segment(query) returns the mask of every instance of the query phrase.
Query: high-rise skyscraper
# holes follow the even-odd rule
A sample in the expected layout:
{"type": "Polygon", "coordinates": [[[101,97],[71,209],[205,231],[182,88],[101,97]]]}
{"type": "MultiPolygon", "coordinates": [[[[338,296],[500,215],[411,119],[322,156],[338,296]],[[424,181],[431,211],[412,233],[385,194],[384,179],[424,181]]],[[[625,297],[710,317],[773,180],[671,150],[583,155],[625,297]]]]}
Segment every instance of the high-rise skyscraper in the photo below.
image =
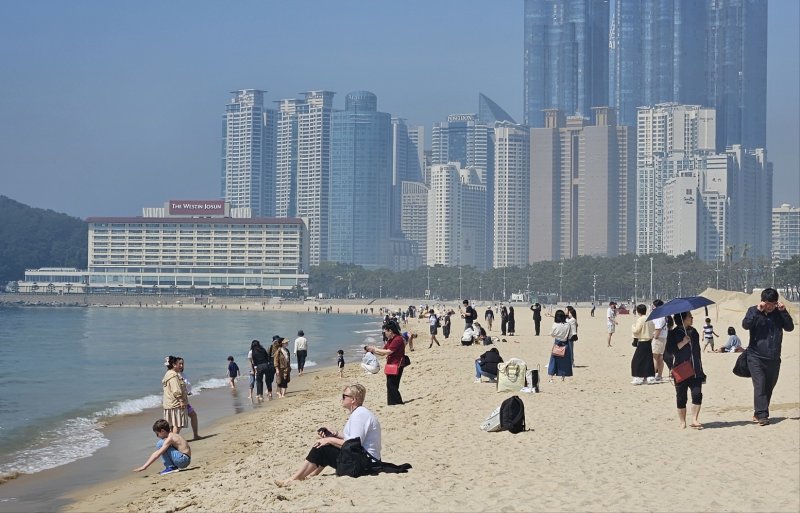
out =
{"type": "Polygon", "coordinates": [[[578,116],[565,117],[557,110],[546,110],[545,128],[531,129],[530,243],[529,252],[531,262],[570,258],[581,255],[615,256],[630,250],[633,212],[631,203],[634,165],[633,133],[628,127],[616,125],[612,109],[605,107],[594,107],[594,124],[588,124],[585,118],[578,116]]]}
{"type": "Polygon", "coordinates": [[[413,243],[422,263],[427,262],[427,234],[428,212],[428,199],[429,189],[424,183],[403,181],[401,185],[402,192],[401,225],[402,234],[409,241],[413,243]]]}
{"type": "Polygon", "coordinates": [[[420,146],[420,133],[424,142],[424,127],[409,127],[403,118],[392,117],[392,137],[391,152],[392,166],[391,181],[392,185],[391,202],[391,234],[398,237],[401,232],[402,188],[402,181],[419,182],[423,179],[422,175],[423,157],[422,152],[424,148],[420,146]]]}
{"type": "Polygon", "coordinates": [[[530,193],[530,136],[527,127],[506,123],[499,123],[495,128],[495,179],[492,207],[495,211],[493,231],[493,268],[501,268],[515,266],[526,266],[528,262],[529,247],[530,193]]]}
{"type": "Polygon", "coordinates": [[[263,99],[264,91],[252,89],[231,92],[235,95],[226,106],[226,112],[224,116],[221,185],[221,195],[232,207],[249,209],[253,216],[274,216],[275,146],[276,112],[264,108],[263,99]]]}
{"type": "Polygon", "coordinates": [[[524,9],[524,106],[525,124],[537,128],[544,127],[544,109],[558,109],[568,115],[591,116],[591,107],[609,105],[608,87],[609,0],[525,0],[524,9]]]}
{"type": "Polygon", "coordinates": [[[636,166],[636,254],[646,254],[663,252],[664,216],[664,184],[684,171],[694,169],[698,161],[697,156],[715,153],[715,111],[695,105],[682,105],[670,103],[638,108],[636,166]]]}
{"type": "Polygon", "coordinates": [[[768,0],[708,0],[708,39],[706,43],[708,50],[708,60],[706,77],[707,97],[704,103],[717,111],[717,151],[724,151],[726,147],[738,144],[749,150],[766,147],[767,43],[768,0]]]}
{"type": "Polygon", "coordinates": [[[800,255],[800,208],[791,206],[790,204],[782,204],[781,206],[772,209],[772,262],[777,262],[790,259],[795,256],[800,255]]]}
{"type": "Polygon", "coordinates": [[[336,262],[360,265],[368,268],[389,267],[390,203],[386,200],[390,197],[392,174],[391,143],[392,127],[390,114],[377,112],[377,96],[364,90],[348,93],[345,99],[345,110],[332,113],[331,138],[331,156],[329,218],[327,259],[336,262]]]}
{"type": "Polygon", "coordinates": [[[278,122],[277,152],[276,213],[279,217],[301,217],[307,220],[309,235],[309,265],[317,265],[327,258],[328,235],[330,152],[330,134],[332,106],[334,93],[329,91],[311,91],[304,93],[304,99],[291,99],[279,101],[280,118],[278,122]]]}
{"type": "Polygon", "coordinates": [[[609,47],[609,90],[611,106],[616,107],[618,123],[631,126],[636,125],[637,107],[670,102],[689,104],[704,104],[706,96],[706,52],[705,41],[707,22],[706,2],[695,0],[612,0],[612,10],[609,47]]]}

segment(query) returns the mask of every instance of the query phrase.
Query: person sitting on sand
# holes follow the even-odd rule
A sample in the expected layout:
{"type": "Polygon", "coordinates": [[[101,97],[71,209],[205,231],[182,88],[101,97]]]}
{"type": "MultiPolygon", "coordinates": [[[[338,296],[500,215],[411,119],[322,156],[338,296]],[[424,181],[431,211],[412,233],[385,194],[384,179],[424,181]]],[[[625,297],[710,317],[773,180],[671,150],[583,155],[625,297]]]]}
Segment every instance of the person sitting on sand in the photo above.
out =
{"type": "Polygon", "coordinates": [[[153,452],[144,464],[137,468],[133,469],[134,472],[140,472],[146,469],[157,459],[161,457],[165,467],[159,474],[162,475],[178,471],[187,467],[191,461],[191,450],[189,444],[182,436],[177,433],[172,433],[170,425],[165,419],[159,419],[154,424],[152,428],[159,440],[156,444],[157,450],[153,452]]]}
{"type": "Polygon", "coordinates": [[[314,443],[301,467],[290,477],[284,481],[276,480],[275,484],[279,486],[287,485],[292,481],[299,480],[318,475],[327,465],[335,469],[341,448],[345,441],[359,437],[365,450],[377,460],[381,459],[381,427],[379,421],[372,412],[363,406],[367,388],[360,384],[353,384],[344,388],[342,395],[342,405],[350,414],[347,422],[341,432],[332,432],[326,427],[320,428],[317,433],[319,439],[314,443]]]}
{"type": "MultiPolygon", "coordinates": [[[[362,358],[361,366],[364,371],[369,374],[377,374],[380,370],[380,364],[377,358],[374,354],[368,351],[368,346],[364,344],[364,354],[362,358]]],[[[374,343],[374,340],[371,342],[374,343]]]]}
{"type": "Polygon", "coordinates": [[[464,331],[461,337],[461,344],[465,346],[469,346],[473,344],[477,339],[479,332],[475,330],[474,326],[468,326],[464,331]]]}
{"type": "Polygon", "coordinates": [[[475,383],[480,383],[482,377],[486,377],[490,379],[490,382],[496,382],[498,373],[498,364],[504,362],[497,348],[493,347],[475,360],[475,383]]]}
{"type": "Polygon", "coordinates": [[[714,352],[724,353],[725,352],[736,352],[734,353],[744,352],[744,348],[742,346],[741,341],[736,334],[735,328],[731,326],[728,330],[729,339],[723,347],[714,350],[714,352]]]}

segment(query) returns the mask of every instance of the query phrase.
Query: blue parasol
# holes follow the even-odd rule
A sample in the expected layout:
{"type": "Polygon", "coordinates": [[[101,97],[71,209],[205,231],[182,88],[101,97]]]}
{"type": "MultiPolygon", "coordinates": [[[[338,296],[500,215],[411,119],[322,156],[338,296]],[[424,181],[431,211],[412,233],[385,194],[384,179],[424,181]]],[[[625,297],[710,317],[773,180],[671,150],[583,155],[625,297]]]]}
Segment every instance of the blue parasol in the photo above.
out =
{"type": "Polygon", "coordinates": [[[665,317],[680,313],[686,312],[701,308],[714,303],[715,302],[702,296],[694,296],[685,298],[675,298],[651,311],[650,315],[648,316],[647,320],[651,320],[657,318],[665,317]]]}

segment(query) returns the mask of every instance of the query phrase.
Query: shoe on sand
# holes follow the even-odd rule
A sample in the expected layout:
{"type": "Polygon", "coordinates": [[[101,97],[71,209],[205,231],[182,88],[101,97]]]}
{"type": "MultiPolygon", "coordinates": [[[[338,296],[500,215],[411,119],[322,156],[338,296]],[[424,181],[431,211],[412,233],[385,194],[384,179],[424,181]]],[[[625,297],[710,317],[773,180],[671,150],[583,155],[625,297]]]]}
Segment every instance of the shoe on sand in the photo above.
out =
{"type": "Polygon", "coordinates": [[[174,466],[169,466],[164,468],[165,469],[160,472],[159,471],[159,475],[164,475],[180,471],[181,470],[174,466]]]}

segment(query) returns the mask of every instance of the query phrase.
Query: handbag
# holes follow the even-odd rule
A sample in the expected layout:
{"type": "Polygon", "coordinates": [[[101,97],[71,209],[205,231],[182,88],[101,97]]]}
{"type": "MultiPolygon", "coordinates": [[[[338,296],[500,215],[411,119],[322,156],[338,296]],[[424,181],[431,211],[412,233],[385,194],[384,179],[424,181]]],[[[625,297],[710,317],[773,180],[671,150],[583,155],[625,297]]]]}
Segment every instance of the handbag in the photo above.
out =
{"type": "Polygon", "coordinates": [[[673,367],[670,374],[675,384],[678,384],[686,380],[695,376],[693,361],[692,341],[688,342],[691,358],[673,367]]]}
{"type": "Polygon", "coordinates": [[[551,354],[554,356],[559,357],[564,357],[565,355],[566,349],[566,345],[558,345],[554,344],[552,348],[551,354]]]}
{"type": "Polygon", "coordinates": [[[404,355],[402,361],[402,365],[403,367],[407,366],[411,364],[410,358],[406,355],[404,355]]]}
{"type": "Polygon", "coordinates": [[[632,342],[632,346],[634,347],[637,347],[638,342],[638,338],[633,338],[632,342]]]}
{"type": "Polygon", "coordinates": [[[750,372],[747,360],[747,348],[744,352],[740,353],[736,361],[732,371],[734,374],[740,377],[751,377],[751,372],[750,372]]]}
{"type": "Polygon", "coordinates": [[[579,335],[575,334],[570,338],[570,341],[574,341],[572,342],[578,341],[578,336],[579,335]]]}

